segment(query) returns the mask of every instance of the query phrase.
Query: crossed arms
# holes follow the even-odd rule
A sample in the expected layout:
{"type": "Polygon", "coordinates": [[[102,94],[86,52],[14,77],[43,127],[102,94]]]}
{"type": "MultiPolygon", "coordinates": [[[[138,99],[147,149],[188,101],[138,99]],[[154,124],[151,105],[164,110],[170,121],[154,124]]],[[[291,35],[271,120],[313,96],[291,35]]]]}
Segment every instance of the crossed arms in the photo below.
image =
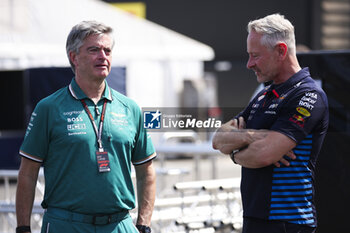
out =
{"type": "Polygon", "coordinates": [[[244,148],[235,154],[235,162],[246,168],[259,168],[268,166],[273,164],[279,167],[281,163],[288,166],[289,162],[283,157],[286,155],[292,159],[296,158],[294,154],[291,150],[296,146],[296,142],[290,138],[283,134],[275,131],[267,130],[261,130],[245,129],[245,123],[243,117],[237,119],[231,120],[218,129],[214,136],[212,143],[214,148],[225,154],[229,154],[234,150],[244,148]]]}

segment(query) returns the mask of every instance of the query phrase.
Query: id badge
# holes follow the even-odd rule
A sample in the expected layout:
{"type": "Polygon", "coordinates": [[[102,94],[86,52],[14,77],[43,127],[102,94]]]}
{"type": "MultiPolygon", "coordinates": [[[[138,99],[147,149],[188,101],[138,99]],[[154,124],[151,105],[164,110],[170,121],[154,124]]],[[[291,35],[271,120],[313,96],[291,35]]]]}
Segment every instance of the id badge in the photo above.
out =
{"type": "Polygon", "coordinates": [[[109,172],[110,170],[110,162],[109,160],[107,151],[102,152],[98,151],[97,150],[96,155],[98,168],[99,172],[109,172]]]}

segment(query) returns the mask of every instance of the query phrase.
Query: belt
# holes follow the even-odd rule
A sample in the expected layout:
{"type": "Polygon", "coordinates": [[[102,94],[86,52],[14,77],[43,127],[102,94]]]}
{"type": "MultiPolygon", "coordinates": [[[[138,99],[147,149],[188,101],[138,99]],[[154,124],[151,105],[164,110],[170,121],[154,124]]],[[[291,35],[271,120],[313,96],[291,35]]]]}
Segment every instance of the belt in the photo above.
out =
{"type": "Polygon", "coordinates": [[[77,222],[87,223],[95,225],[104,225],[112,223],[119,222],[128,217],[129,217],[129,212],[126,210],[111,214],[105,214],[91,215],[78,213],[58,208],[51,208],[51,207],[46,210],[46,214],[50,214],[62,219],[69,220],[77,222]]]}

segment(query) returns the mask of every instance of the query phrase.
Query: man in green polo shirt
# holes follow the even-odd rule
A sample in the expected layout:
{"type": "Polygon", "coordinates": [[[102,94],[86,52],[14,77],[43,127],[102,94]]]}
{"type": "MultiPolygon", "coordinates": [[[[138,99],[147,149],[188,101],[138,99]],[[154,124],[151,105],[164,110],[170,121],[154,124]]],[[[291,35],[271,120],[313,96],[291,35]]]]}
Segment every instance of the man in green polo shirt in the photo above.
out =
{"type": "Polygon", "coordinates": [[[40,101],[32,114],[20,152],[22,159],[19,173],[16,199],[17,227],[16,232],[30,232],[30,219],[34,196],[34,192],[39,169],[43,164],[45,179],[45,193],[42,205],[45,210],[41,232],[59,233],[63,232],[100,233],[110,232],[123,233],[151,232],[149,227],[155,199],[155,174],[152,162],[156,155],[151,141],[144,128],[140,109],[135,102],[110,88],[105,80],[111,69],[112,50],[114,43],[111,28],[95,21],[84,21],[73,27],[67,39],[66,49],[69,60],[75,75],[70,85],[61,89],[40,101]],[[135,207],[135,195],[131,175],[131,165],[135,166],[137,184],[138,216],[135,227],[128,212],[135,207]]]}

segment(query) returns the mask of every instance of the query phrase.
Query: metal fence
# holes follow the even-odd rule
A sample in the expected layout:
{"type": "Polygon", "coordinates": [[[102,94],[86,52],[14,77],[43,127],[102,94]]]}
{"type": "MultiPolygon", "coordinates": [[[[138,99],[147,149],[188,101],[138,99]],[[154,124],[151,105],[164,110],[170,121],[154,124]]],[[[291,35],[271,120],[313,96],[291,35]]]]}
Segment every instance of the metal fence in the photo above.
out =
{"type": "MultiPolygon", "coordinates": [[[[169,144],[165,143],[155,148],[158,154],[160,166],[156,168],[158,188],[157,189],[157,196],[152,219],[152,230],[156,233],[182,232],[186,233],[197,232],[240,232],[242,221],[242,210],[239,189],[240,178],[224,179],[216,179],[216,174],[218,170],[216,167],[215,156],[216,151],[212,150],[208,143],[183,143],[169,144]],[[167,167],[166,157],[175,153],[186,154],[191,156],[195,165],[193,171],[189,171],[182,168],[176,169],[167,167]],[[199,180],[200,160],[205,157],[204,155],[208,156],[212,164],[211,180],[199,180]],[[183,182],[180,178],[191,172],[194,172],[194,181],[183,182]],[[168,177],[180,177],[169,187],[169,180],[175,180],[168,177]]],[[[18,170],[0,170],[0,233],[8,233],[13,232],[16,226],[15,203],[15,198],[18,170]]],[[[40,205],[44,194],[44,179],[43,170],[40,168],[38,179],[31,223],[32,231],[40,233],[42,218],[44,212],[40,205]]],[[[137,216],[137,208],[130,213],[134,221],[137,216]]]]}

